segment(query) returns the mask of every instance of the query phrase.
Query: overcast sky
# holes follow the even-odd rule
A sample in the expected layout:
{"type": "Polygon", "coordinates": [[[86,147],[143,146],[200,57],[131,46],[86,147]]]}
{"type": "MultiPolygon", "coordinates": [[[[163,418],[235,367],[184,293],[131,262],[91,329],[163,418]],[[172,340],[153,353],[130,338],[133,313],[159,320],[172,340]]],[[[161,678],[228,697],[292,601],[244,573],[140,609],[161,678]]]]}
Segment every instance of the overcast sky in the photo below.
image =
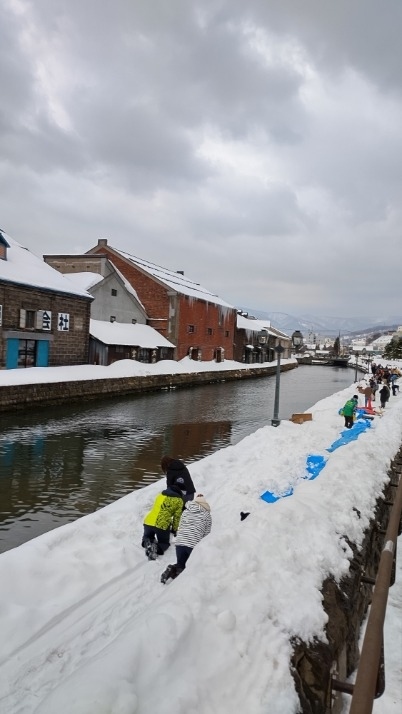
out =
{"type": "Polygon", "coordinates": [[[338,316],[380,316],[400,313],[402,229],[402,4],[399,0],[127,0],[2,0],[0,7],[0,227],[36,254],[86,252],[102,237],[113,246],[185,274],[238,307],[303,314],[338,316]]]}

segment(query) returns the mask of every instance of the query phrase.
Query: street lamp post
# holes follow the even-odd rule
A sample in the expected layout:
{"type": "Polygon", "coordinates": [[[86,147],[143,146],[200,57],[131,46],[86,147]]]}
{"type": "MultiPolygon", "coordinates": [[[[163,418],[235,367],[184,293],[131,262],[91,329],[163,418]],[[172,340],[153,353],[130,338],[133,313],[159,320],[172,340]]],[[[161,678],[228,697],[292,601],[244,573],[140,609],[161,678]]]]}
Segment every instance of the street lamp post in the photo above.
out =
{"type": "Polygon", "coordinates": [[[357,382],[357,378],[358,360],[359,355],[358,351],[356,351],[355,356],[355,377],[354,381],[357,382]]]}
{"type": "Polygon", "coordinates": [[[280,363],[281,355],[284,351],[284,348],[279,341],[278,345],[274,348],[277,355],[276,381],[275,387],[274,410],[273,418],[271,421],[272,426],[276,427],[280,425],[279,412],[279,406],[280,384],[280,363]]]}
{"type": "Polygon", "coordinates": [[[295,351],[296,352],[298,352],[298,348],[302,345],[303,345],[303,337],[302,333],[298,330],[296,330],[292,335],[292,344],[295,351]]]}
{"type": "Polygon", "coordinates": [[[353,381],[357,382],[357,376],[358,364],[358,360],[359,354],[361,354],[364,359],[365,356],[367,351],[366,348],[363,348],[360,353],[358,350],[356,350],[355,359],[355,380],[353,381]]]}
{"type": "MultiPolygon", "coordinates": [[[[363,348],[362,351],[362,356],[363,360],[366,360],[366,355],[367,351],[366,348],[363,348]]],[[[367,360],[366,362],[366,370],[367,368],[367,360]]]]}

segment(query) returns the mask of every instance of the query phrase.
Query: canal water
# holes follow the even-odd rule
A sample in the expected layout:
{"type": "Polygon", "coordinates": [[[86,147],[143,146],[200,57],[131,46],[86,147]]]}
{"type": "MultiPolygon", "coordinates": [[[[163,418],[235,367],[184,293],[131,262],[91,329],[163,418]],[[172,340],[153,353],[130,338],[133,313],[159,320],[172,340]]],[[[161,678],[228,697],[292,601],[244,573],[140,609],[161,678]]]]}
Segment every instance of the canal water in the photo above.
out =
{"type": "MultiPolygon", "coordinates": [[[[234,444],[259,428],[272,422],[276,376],[267,377],[138,395],[62,407],[30,410],[23,413],[8,414],[0,416],[0,552],[4,552],[54,528],[97,510],[134,490],[145,486],[161,477],[160,460],[162,455],[167,454],[184,459],[188,464],[229,445],[234,444]]],[[[280,374],[280,418],[288,419],[292,413],[306,411],[318,401],[353,384],[354,375],[351,369],[319,366],[300,366],[296,369],[280,374]]]]}

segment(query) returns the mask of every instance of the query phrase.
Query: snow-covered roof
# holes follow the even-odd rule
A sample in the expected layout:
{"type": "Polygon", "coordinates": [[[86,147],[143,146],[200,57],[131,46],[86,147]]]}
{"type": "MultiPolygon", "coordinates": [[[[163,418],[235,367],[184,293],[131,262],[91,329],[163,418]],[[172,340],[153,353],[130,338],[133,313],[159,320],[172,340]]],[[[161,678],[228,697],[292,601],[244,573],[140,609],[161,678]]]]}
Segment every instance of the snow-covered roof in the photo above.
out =
{"type": "Polygon", "coordinates": [[[159,333],[159,332],[147,325],[104,321],[90,319],[90,335],[105,344],[110,345],[115,345],[138,346],[144,348],[173,347],[175,346],[159,333]]]}
{"type": "Polygon", "coordinates": [[[88,272],[90,271],[84,271],[86,272],[68,273],[68,278],[77,286],[85,290],[89,290],[104,279],[103,276],[98,273],[88,272]]]}
{"type": "Polygon", "coordinates": [[[141,306],[144,310],[145,312],[145,308],[140,299],[134,287],[117,268],[112,261],[109,261],[115,271],[123,283],[127,292],[131,294],[141,306]]]}
{"type": "MultiPolygon", "coordinates": [[[[93,287],[106,278],[100,274],[88,271],[84,271],[85,272],[68,273],[68,278],[76,285],[88,291],[93,287]]],[[[139,305],[145,310],[144,306],[143,306],[135,289],[118,269],[111,261],[108,261],[111,266],[124,286],[125,290],[132,296],[133,296],[139,305]]]]}
{"type": "Polygon", "coordinates": [[[119,250],[118,253],[139,268],[164,284],[164,285],[180,294],[186,295],[195,299],[198,299],[228,308],[234,308],[232,306],[210,291],[179,273],[167,269],[119,250]]]}
{"type": "Polygon", "coordinates": [[[284,336],[282,337],[289,339],[289,337],[275,328],[272,327],[270,321],[263,320],[259,319],[250,319],[238,314],[237,317],[237,329],[243,329],[249,333],[254,332],[260,332],[264,330],[268,332],[268,334],[278,337],[284,336]]]}
{"type": "Polygon", "coordinates": [[[60,273],[2,231],[1,233],[8,244],[7,255],[7,260],[0,259],[0,279],[8,282],[75,295],[92,299],[85,289],[80,288],[66,276],[60,273]]]}

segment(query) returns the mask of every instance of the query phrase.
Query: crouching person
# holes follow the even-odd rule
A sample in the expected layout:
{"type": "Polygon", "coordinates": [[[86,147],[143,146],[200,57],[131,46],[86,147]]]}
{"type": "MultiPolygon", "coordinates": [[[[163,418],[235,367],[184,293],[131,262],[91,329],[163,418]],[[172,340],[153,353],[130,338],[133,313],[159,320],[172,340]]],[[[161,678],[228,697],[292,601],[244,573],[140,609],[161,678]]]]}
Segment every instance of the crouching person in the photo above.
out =
{"type": "Polygon", "coordinates": [[[202,494],[198,494],[192,501],[187,501],[183,512],[181,518],[175,543],[177,564],[173,565],[169,565],[161,576],[161,582],[164,583],[170,578],[174,579],[185,569],[187,561],[191,554],[193,549],[201,539],[210,533],[212,524],[212,520],[210,512],[210,507],[202,494]]]}
{"type": "Polygon", "coordinates": [[[170,532],[176,535],[179,525],[184,503],[181,490],[176,486],[170,486],[156,497],[152,508],[145,517],[143,525],[144,529],[142,543],[148,558],[152,560],[156,559],[157,555],[161,555],[170,547],[170,532]]]}

